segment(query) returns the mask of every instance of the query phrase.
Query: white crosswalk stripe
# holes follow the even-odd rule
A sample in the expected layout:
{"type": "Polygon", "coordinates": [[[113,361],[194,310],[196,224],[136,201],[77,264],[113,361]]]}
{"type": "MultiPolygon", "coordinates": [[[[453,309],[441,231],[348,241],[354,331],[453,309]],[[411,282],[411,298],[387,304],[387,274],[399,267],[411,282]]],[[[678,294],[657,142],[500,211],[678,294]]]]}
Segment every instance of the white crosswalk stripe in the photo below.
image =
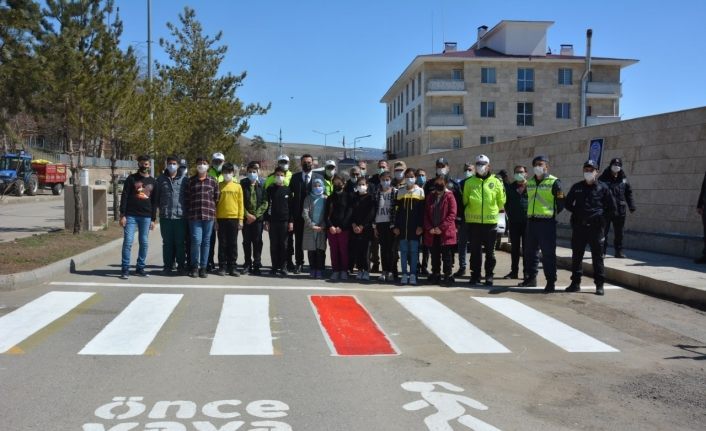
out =
{"type": "Polygon", "coordinates": [[[510,350],[444,305],[429,296],[396,296],[395,300],[416,317],[449,347],[456,353],[510,353],[510,350]]]}
{"type": "Polygon", "coordinates": [[[618,350],[588,335],[569,326],[562,322],[510,298],[496,298],[474,297],[474,299],[507,317],[554,344],[569,352],[618,352],[618,350]]]}
{"type": "Polygon", "coordinates": [[[273,355],[274,351],[272,343],[272,336],[270,324],[269,295],[225,295],[223,306],[210,353],[212,355],[273,355]]]}
{"type": "Polygon", "coordinates": [[[60,292],[52,291],[16,310],[0,318],[0,353],[4,353],[21,342],[67,313],[92,296],[93,292],[60,292]]]}
{"type": "Polygon", "coordinates": [[[182,298],[184,294],[141,294],[80,351],[80,355],[143,355],[159,331],[182,298]]]}

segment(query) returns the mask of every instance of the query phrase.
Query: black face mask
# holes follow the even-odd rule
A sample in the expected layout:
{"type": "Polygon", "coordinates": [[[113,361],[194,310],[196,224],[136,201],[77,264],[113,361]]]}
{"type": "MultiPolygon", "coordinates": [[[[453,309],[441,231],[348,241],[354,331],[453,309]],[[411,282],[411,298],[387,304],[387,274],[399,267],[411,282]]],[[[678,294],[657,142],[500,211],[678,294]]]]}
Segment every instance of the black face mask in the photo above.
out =
{"type": "Polygon", "coordinates": [[[303,163],[302,166],[302,170],[306,172],[307,172],[311,171],[312,165],[311,163],[303,163]]]}
{"type": "Polygon", "coordinates": [[[139,173],[148,173],[150,169],[150,167],[149,166],[145,167],[144,166],[140,166],[138,169],[139,173]]]}
{"type": "Polygon", "coordinates": [[[342,185],[338,183],[337,183],[333,185],[335,191],[342,191],[343,189],[343,185],[342,185]]]}

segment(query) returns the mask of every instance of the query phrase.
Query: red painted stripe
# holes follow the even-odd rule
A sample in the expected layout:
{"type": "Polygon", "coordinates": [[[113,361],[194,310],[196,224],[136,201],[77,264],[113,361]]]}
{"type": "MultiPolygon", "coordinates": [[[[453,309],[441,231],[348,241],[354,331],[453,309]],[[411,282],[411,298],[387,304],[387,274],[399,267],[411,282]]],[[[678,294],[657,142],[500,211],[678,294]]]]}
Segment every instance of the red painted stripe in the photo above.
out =
{"type": "Polygon", "coordinates": [[[325,330],[337,354],[344,356],[367,355],[393,355],[397,353],[389,340],[370,315],[357,301],[354,296],[311,296],[311,300],[319,315],[320,323],[325,330]]]}

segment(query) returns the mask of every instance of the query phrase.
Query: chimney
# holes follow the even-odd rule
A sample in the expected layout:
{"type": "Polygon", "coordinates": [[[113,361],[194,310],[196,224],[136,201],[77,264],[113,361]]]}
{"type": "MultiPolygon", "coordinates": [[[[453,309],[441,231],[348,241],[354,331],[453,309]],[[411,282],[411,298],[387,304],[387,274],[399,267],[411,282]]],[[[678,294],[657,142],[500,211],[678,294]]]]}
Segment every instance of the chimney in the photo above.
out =
{"type": "Polygon", "coordinates": [[[478,49],[482,48],[481,43],[481,39],[484,37],[488,30],[487,26],[484,25],[477,28],[477,47],[478,49]]]}
{"type": "Polygon", "coordinates": [[[574,52],[573,45],[571,44],[561,44],[560,55],[565,56],[574,56],[574,52]]]}
{"type": "Polygon", "coordinates": [[[443,53],[452,52],[456,52],[457,50],[457,43],[455,42],[445,42],[444,44],[444,48],[443,53]]]}

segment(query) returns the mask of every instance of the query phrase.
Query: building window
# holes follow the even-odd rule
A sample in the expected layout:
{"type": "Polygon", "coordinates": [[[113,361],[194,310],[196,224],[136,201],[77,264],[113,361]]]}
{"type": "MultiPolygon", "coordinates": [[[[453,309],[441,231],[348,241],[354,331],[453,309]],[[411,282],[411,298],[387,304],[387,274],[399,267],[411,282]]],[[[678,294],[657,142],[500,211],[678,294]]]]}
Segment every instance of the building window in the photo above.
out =
{"type": "Polygon", "coordinates": [[[556,106],[556,118],[559,119],[570,119],[571,117],[571,104],[569,103],[557,103],[556,106]]]}
{"type": "Polygon", "coordinates": [[[484,118],[491,118],[495,117],[495,102],[481,102],[480,112],[480,116],[484,118]]]}
{"type": "Polygon", "coordinates": [[[534,92],[534,70],[530,68],[518,68],[517,92],[534,92]]]}
{"type": "Polygon", "coordinates": [[[454,80],[463,80],[463,69],[453,69],[452,75],[454,80]]]}
{"type": "Polygon", "coordinates": [[[517,105],[517,126],[533,126],[533,104],[525,102],[519,102],[517,105]]]}
{"type": "Polygon", "coordinates": [[[419,71],[417,80],[418,82],[418,96],[421,96],[422,84],[422,73],[420,72],[419,71]]]}
{"type": "Polygon", "coordinates": [[[406,115],[406,128],[405,133],[408,134],[409,134],[409,112],[407,112],[406,115]]]}
{"type": "Polygon", "coordinates": [[[412,100],[416,99],[415,98],[415,81],[416,80],[412,79],[411,84],[412,84],[411,88],[411,92],[412,100]]]}
{"type": "Polygon", "coordinates": [[[453,104],[452,111],[453,114],[456,115],[463,115],[463,105],[461,104],[453,104]]]}
{"type": "Polygon", "coordinates": [[[453,137],[452,140],[452,148],[454,149],[458,149],[462,147],[462,138],[460,137],[453,137]]]}
{"type": "Polygon", "coordinates": [[[409,82],[406,86],[406,91],[405,89],[406,95],[406,103],[404,104],[408,105],[410,100],[409,93],[409,82]]]}
{"type": "Polygon", "coordinates": [[[494,143],[494,136],[480,136],[480,143],[481,145],[490,144],[494,143]]]}
{"type": "Polygon", "coordinates": [[[411,111],[411,131],[414,132],[415,130],[415,120],[414,122],[415,116],[415,109],[414,107],[411,111]]]}
{"type": "Polygon", "coordinates": [[[484,83],[495,84],[496,82],[496,69],[494,68],[481,68],[481,82],[484,83]]]}
{"type": "Polygon", "coordinates": [[[418,122],[417,124],[419,129],[423,128],[422,127],[422,108],[423,107],[419,106],[418,113],[418,122]]]}
{"type": "Polygon", "coordinates": [[[558,71],[558,84],[561,85],[572,85],[572,69],[568,68],[560,68],[558,71]]]}

